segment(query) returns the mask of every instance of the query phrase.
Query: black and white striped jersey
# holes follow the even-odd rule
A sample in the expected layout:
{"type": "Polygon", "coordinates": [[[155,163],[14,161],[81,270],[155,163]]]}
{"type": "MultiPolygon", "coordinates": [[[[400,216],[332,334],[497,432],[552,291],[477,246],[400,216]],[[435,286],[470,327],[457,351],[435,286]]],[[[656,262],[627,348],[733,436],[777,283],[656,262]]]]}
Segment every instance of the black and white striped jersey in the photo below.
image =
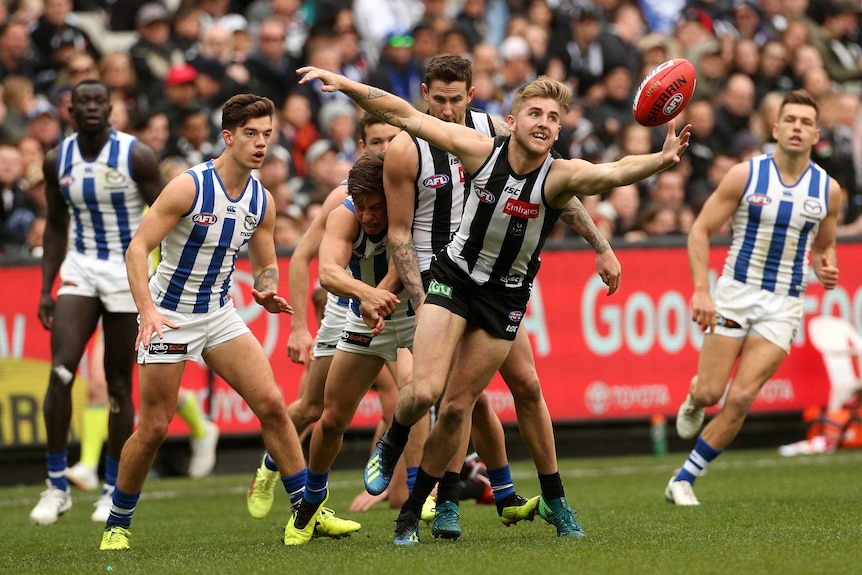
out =
{"type": "MultiPolygon", "coordinates": [[[[419,166],[415,185],[416,193],[412,235],[417,254],[420,272],[429,269],[432,255],[445,247],[450,241],[462,218],[465,196],[464,191],[469,179],[465,173],[458,157],[438,148],[432,146],[424,140],[413,137],[418,152],[419,166]]],[[[496,135],[490,116],[481,110],[468,108],[465,119],[466,125],[489,137],[496,135]]]]}
{"type": "Polygon", "coordinates": [[[515,174],[509,164],[507,156],[509,136],[495,138],[493,151],[481,168],[472,178],[462,220],[446,252],[455,264],[481,286],[487,283],[513,288],[530,285],[540,266],[540,252],[562,211],[547,206],[544,193],[545,181],[555,158],[550,154],[538,169],[522,176],[515,174]]]}

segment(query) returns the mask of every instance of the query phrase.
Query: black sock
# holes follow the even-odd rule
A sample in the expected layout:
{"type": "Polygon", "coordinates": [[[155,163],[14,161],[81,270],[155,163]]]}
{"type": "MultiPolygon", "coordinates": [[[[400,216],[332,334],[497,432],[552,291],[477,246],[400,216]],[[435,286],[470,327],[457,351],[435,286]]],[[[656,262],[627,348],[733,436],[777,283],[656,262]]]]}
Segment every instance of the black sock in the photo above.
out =
{"type": "Polygon", "coordinates": [[[415,484],[407,500],[402,507],[402,511],[412,511],[418,518],[421,514],[422,506],[434,487],[442,478],[431,476],[423,470],[421,465],[418,470],[415,484]]]}
{"type": "Polygon", "coordinates": [[[446,471],[438,486],[436,501],[437,504],[448,501],[458,503],[460,499],[460,491],[459,486],[460,478],[460,474],[458,473],[446,471]]]}
{"type": "Polygon", "coordinates": [[[563,486],[559,472],[547,475],[539,474],[538,475],[542,495],[546,501],[548,501],[566,496],[565,495],[563,486]]]}
{"type": "Polygon", "coordinates": [[[393,417],[393,422],[390,428],[385,435],[386,439],[391,443],[397,446],[403,450],[404,447],[408,441],[410,430],[412,426],[406,426],[400,423],[393,417]]]}

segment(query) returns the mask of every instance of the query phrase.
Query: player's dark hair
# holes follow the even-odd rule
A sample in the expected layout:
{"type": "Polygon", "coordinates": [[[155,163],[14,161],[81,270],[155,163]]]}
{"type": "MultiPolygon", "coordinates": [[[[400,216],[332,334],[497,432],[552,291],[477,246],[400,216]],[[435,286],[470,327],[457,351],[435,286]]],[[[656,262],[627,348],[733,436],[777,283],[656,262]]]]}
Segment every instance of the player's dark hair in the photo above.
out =
{"type": "Polygon", "coordinates": [[[371,154],[367,153],[360,157],[355,163],[348,176],[348,193],[353,197],[355,202],[362,202],[369,194],[381,194],[385,195],[383,183],[383,174],[384,154],[380,153],[371,154]]]}
{"type": "Polygon", "coordinates": [[[87,79],[80,82],[73,87],[71,94],[71,101],[73,104],[76,100],[76,97],[82,87],[93,86],[100,86],[106,91],[106,95],[109,101],[110,101],[112,94],[111,88],[107,85],[98,80],[92,79],[87,79]]]}
{"type": "Polygon", "coordinates": [[[804,89],[798,89],[787,93],[783,98],[778,112],[779,118],[786,104],[797,104],[811,106],[815,111],[815,121],[819,123],[819,106],[814,98],[804,89]]]}
{"type": "Polygon", "coordinates": [[[460,81],[465,82],[468,90],[472,85],[472,65],[471,61],[456,55],[446,54],[433,56],[426,67],[426,76],[425,81],[426,85],[430,85],[432,81],[437,80],[447,83],[458,82],[460,81]]]}
{"type": "Polygon", "coordinates": [[[232,132],[238,128],[244,126],[249,120],[264,117],[272,117],[275,109],[273,102],[268,98],[252,94],[237,94],[229,99],[224,106],[222,116],[222,130],[226,130],[232,132]]]}
{"type": "Polygon", "coordinates": [[[378,124],[387,124],[383,120],[369,113],[365,113],[358,123],[359,135],[360,139],[364,141],[367,145],[367,131],[368,127],[378,124]]]}

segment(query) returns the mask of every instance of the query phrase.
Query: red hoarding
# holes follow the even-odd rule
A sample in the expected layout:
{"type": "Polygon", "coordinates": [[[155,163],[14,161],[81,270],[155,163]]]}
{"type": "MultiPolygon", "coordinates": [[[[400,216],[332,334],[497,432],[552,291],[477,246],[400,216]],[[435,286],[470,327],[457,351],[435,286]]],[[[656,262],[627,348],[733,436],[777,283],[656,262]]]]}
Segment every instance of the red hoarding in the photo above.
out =
{"type": "MultiPolygon", "coordinates": [[[[690,282],[686,252],[683,247],[619,249],[617,253],[624,269],[619,293],[609,297],[595,271],[594,254],[588,251],[546,251],[523,326],[530,334],[539,374],[552,417],[557,422],[609,419],[644,419],[655,413],[674,416],[696,367],[702,334],[689,318],[690,282]]],[[[50,363],[50,334],[41,327],[36,316],[41,270],[34,266],[0,268],[4,296],[0,300],[0,446],[44,444],[41,408],[50,363]]],[[[812,347],[804,329],[798,333],[790,356],[763,390],[754,405],[754,412],[800,411],[811,404],[826,405],[830,385],[819,353],[812,347]]],[[[271,316],[253,302],[250,292],[252,282],[247,261],[239,261],[233,295],[238,309],[266,350],[288,403],[295,397],[302,369],[287,359],[286,345],[290,327],[288,316],[271,316]]],[[[813,279],[804,300],[805,316],[832,315],[848,318],[858,329],[862,324],[862,270],[852,262],[862,261],[862,244],[841,244],[838,251],[841,270],[840,287],[827,293],[813,279]]],[[[213,390],[211,405],[205,404],[225,434],[258,433],[258,422],[242,399],[217,377],[210,383],[210,374],[203,365],[188,365],[183,385],[207,402],[210,384],[213,390]]],[[[493,405],[505,423],[517,422],[512,399],[499,376],[489,386],[493,405]]],[[[379,405],[372,392],[362,403],[353,424],[359,427],[373,427],[381,417],[379,405]]],[[[726,247],[712,249],[710,267],[714,276],[721,270],[726,247]]],[[[75,388],[75,408],[86,403],[86,386],[78,383],[75,388]]],[[[182,422],[175,418],[170,433],[186,434],[182,422]]],[[[288,258],[281,259],[282,279],[286,282],[288,258]]],[[[86,357],[78,376],[86,380],[88,370],[86,357]]]]}

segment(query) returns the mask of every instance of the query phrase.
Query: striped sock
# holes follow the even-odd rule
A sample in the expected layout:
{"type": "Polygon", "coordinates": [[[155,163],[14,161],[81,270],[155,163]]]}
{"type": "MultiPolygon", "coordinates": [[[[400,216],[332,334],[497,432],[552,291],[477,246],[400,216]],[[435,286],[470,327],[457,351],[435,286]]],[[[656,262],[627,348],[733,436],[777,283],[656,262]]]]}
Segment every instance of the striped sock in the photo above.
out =
{"type": "Polygon", "coordinates": [[[140,496],[140,492],[133,494],[127,494],[115,487],[112,497],[112,504],[108,520],[106,524],[106,529],[116,525],[127,528],[130,526],[135,509],[140,496]]]}
{"type": "Polygon", "coordinates": [[[304,468],[296,474],[289,476],[282,476],[281,480],[290,498],[291,504],[298,502],[303,496],[305,488],[307,473],[307,468],[304,468]]]}
{"type": "Polygon", "coordinates": [[[69,484],[65,474],[68,462],[68,452],[64,451],[57,454],[46,453],[48,477],[52,486],[63,491],[69,491],[69,484]]]}
{"type": "Polygon", "coordinates": [[[500,501],[515,493],[515,490],[509,464],[499,468],[487,470],[488,475],[495,501],[500,501]]]}
{"type": "Polygon", "coordinates": [[[676,478],[676,481],[686,481],[694,485],[696,479],[703,474],[708,464],[724,451],[713,449],[699,434],[695,447],[690,453],[685,463],[676,478]]]}
{"type": "Polygon", "coordinates": [[[418,470],[419,466],[408,466],[406,470],[406,481],[408,489],[408,493],[412,491],[415,484],[418,470]]]}
{"type": "Polygon", "coordinates": [[[304,498],[310,503],[320,503],[325,499],[327,494],[329,470],[321,474],[317,474],[308,469],[307,474],[304,498]]]}

